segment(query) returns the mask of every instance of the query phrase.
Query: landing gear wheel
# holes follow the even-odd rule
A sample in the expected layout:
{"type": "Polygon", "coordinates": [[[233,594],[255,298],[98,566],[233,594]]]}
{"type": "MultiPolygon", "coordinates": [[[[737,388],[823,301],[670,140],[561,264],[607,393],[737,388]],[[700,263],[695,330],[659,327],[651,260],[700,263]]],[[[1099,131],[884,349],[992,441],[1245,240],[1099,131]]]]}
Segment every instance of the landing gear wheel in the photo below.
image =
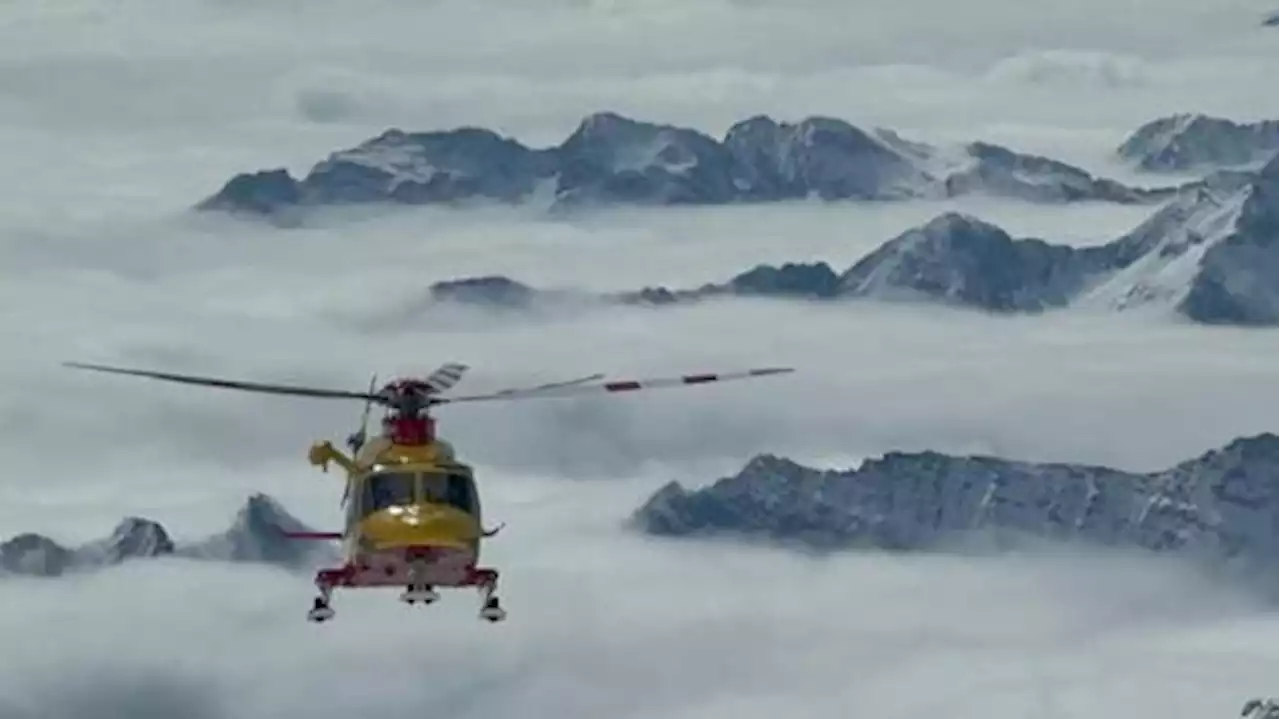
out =
{"type": "Polygon", "coordinates": [[[429,605],[440,599],[439,594],[430,587],[425,586],[419,587],[410,586],[402,592],[399,598],[401,602],[411,605],[419,602],[425,605],[429,605]]]}
{"type": "Polygon", "coordinates": [[[506,611],[500,607],[499,600],[495,597],[490,597],[485,600],[485,603],[479,614],[481,618],[493,623],[499,622],[506,618],[506,611]]]}
{"type": "Polygon", "coordinates": [[[307,614],[307,619],[312,622],[317,623],[321,623],[333,618],[334,612],[327,602],[324,598],[317,597],[314,601],[312,609],[307,614]]]}

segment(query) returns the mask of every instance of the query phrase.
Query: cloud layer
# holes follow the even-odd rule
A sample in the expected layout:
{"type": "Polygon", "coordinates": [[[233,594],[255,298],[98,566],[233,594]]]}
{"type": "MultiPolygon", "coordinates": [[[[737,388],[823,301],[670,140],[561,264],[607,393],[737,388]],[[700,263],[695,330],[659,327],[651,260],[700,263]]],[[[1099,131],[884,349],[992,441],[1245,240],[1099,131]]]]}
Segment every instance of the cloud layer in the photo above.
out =
{"type": "Polygon", "coordinates": [[[491,547],[490,560],[503,568],[508,622],[493,627],[477,620],[472,593],[450,593],[430,610],[397,605],[393,592],[338,595],[336,621],[318,628],[301,621],[308,598],[306,582],[262,569],[191,566],[160,560],[48,585],[7,582],[0,587],[13,611],[0,616],[0,627],[24,649],[0,658],[11,717],[35,717],[37,707],[70,717],[91,704],[108,717],[341,717],[355,710],[405,718],[427,707],[451,718],[506,715],[766,717],[787,706],[796,716],[817,717],[853,713],[905,718],[946,712],[950,716],[1120,716],[1137,708],[1163,716],[1225,716],[1250,696],[1266,691],[1276,675],[1274,649],[1262,640],[1277,630],[1273,609],[1149,558],[1062,553],[985,559],[849,556],[823,560],[714,544],[673,546],[618,535],[602,509],[621,510],[618,498],[581,485],[545,483],[517,504],[501,487],[496,505],[516,529],[491,547]],[[85,596],[112,614],[85,611],[85,596]],[[56,626],[58,642],[37,641],[56,626]]]}
{"type": "Polygon", "coordinates": [[[721,133],[728,123],[759,111],[793,119],[818,112],[897,128],[926,140],[986,139],[1100,168],[1128,129],[1167,111],[1200,110],[1246,119],[1274,112],[1276,34],[1258,27],[1254,3],[1134,2],[933,4],[771,0],[347,3],[142,0],[105,9],[92,2],[18,3],[0,31],[0,148],[9,171],[0,202],[0,449],[0,530],[48,532],[67,544],[103,535],[124,514],[148,515],[187,538],[222,529],[249,491],[268,491],[316,527],[336,526],[338,479],[315,474],[302,460],[313,437],[342,438],[359,406],[266,398],[72,373],[58,361],[94,360],[243,377],[362,387],[371,373],[423,372],[452,359],[474,365],[464,388],[477,391],[597,372],[624,375],[785,364],[801,370],[786,377],[653,395],[449,409],[444,431],[482,472],[488,512],[508,526],[487,557],[503,570],[507,625],[482,625],[470,594],[452,594],[429,611],[399,607],[393,593],[341,595],[334,625],[306,625],[309,579],[256,568],[160,561],[54,582],[0,581],[0,713],[7,717],[230,717],[449,716],[675,717],[836,716],[1230,716],[1247,697],[1275,692],[1275,611],[1166,564],[1117,555],[951,558],[862,555],[820,561],[753,547],[655,543],[620,531],[619,520],[665,479],[709,480],[764,450],[844,465],[887,450],[927,448],[1159,468],[1246,433],[1276,429],[1275,331],[1208,330],[1152,318],[1070,314],[1009,320],[939,309],[734,302],[663,311],[596,309],[525,319],[422,305],[429,284],[460,275],[505,273],[535,285],[607,290],[716,281],[753,263],[821,259],[843,267],[888,237],[950,208],[972,212],[1018,235],[1097,245],[1138,223],[1144,208],[1036,208],[1000,201],[607,213],[556,221],[513,210],[474,214],[425,209],[282,232],[184,213],[236,171],[277,164],[304,171],[315,158],[396,124],[413,130],[481,123],[535,144],[561,138],[583,114],[604,108],[721,133]]]}

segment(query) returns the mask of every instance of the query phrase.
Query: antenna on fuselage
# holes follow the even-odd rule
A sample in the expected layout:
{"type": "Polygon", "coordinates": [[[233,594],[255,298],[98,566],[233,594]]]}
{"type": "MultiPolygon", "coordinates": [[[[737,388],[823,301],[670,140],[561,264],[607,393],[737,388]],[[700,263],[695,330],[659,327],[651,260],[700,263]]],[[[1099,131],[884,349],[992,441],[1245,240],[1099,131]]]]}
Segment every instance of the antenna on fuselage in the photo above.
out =
{"type": "MultiPolygon", "coordinates": [[[[348,436],[347,441],[347,445],[353,454],[358,452],[367,439],[367,426],[373,402],[371,398],[365,401],[359,429],[354,433],[348,436]]],[[[370,379],[368,394],[373,395],[376,388],[377,377],[376,373],[370,379]]]]}
{"type": "MultiPolygon", "coordinates": [[[[367,399],[363,410],[359,429],[347,437],[347,445],[354,456],[367,440],[367,426],[373,402],[373,399],[367,399]]],[[[345,506],[349,498],[351,486],[349,480],[344,489],[344,493],[339,506],[345,506]]],[[[376,387],[377,377],[376,373],[371,376],[368,394],[372,396],[376,387]]]]}

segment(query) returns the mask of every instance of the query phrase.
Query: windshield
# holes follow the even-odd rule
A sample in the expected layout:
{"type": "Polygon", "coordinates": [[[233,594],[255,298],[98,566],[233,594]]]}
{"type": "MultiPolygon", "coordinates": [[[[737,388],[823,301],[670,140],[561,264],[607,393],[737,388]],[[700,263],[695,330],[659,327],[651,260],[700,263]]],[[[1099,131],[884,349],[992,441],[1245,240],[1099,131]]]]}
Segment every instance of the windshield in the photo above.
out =
{"type": "Polygon", "coordinates": [[[475,513],[475,503],[470,478],[463,472],[450,472],[446,474],[424,474],[423,479],[424,500],[448,505],[468,513],[475,513]]]}
{"type": "Polygon", "coordinates": [[[413,504],[414,498],[415,474],[406,472],[383,472],[370,475],[365,482],[362,505],[362,512],[367,513],[384,509],[391,506],[413,504]]]}

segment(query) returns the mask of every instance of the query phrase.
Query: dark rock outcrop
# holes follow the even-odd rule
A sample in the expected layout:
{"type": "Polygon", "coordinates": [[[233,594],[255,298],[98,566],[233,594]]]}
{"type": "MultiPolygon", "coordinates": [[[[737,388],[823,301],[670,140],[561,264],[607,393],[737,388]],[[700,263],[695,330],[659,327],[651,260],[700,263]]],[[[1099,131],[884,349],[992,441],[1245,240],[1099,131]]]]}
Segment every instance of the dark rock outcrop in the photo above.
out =
{"type": "Polygon", "coordinates": [[[18,535],[0,545],[0,573],[53,577],[69,572],[94,570],[132,560],[170,556],[223,561],[264,563],[293,568],[308,567],[337,557],[337,551],[331,543],[288,539],[281,532],[308,532],[315,531],[292,516],[278,502],[266,495],[256,494],[249,497],[237,514],[230,528],[223,533],[189,544],[175,543],[163,526],[156,522],[136,517],[127,517],[118,524],[109,537],[74,548],[68,548],[43,535],[28,533],[18,535]]]}
{"type": "Polygon", "coordinates": [[[504,276],[496,275],[484,276],[437,282],[431,285],[429,292],[431,299],[438,302],[455,302],[466,304],[509,308],[518,307],[527,307],[535,298],[537,291],[527,285],[504,276]]]}
{"type": "Polygon", "coordinates": [[[940,549],[975,535],[1012,539],[1028,536],[1170,552],[1275,576],[1277,559],[1277,436],[1266,433],[1239,439],[1163,471],[1135,473],[1099,466],[1024,462],[984,456],[952,456],[933,452],[891,453],[851,470],[819,470],[771,455],[755,456],[738,474],[692,492],[673,482],[656,491],[632,516],[632,525],[645,533],[673,537],[731,535],[800,544],[823,550],[867,547],[897,550],[940,549]]]}
{"type": "Polygon", "coordinates": [[[1187,171],[1252,166],[1263,163],[1277,152],[1280,134],[1280,120],[1264,120],[1242,123],[1201,114],[1183,113],[1155,119],[1136,130],[1115,150],[1120,157],[1147,171],[1187,171]]]}
{"type": "Polygon", "coordinates": [[[1212,324],[1275,325],[1280,317],[1277,302],[1277,267],[1280,263],[1280,225],[1277,218],[1277,161],[1274,156],[1245,191],[1240,211],[1230,232],[1205,252],[1187,293],[1178,305],[1178,310],[1195,321],[1212,324]]]}

